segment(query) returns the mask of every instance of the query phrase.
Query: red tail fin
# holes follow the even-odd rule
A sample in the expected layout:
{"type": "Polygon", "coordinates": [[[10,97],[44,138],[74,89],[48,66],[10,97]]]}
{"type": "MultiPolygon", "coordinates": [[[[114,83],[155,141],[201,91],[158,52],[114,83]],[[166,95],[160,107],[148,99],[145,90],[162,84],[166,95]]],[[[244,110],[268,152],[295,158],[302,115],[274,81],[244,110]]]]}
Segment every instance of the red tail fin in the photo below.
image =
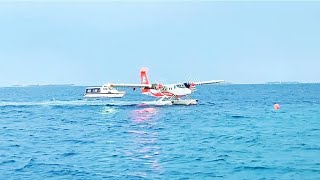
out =
{"type": "Polygon", "coordinates": [[[141,84],[149,84],[149,80],[147,76],[147,69],[146,68],[142,68],[140,71],[141,84]]]}

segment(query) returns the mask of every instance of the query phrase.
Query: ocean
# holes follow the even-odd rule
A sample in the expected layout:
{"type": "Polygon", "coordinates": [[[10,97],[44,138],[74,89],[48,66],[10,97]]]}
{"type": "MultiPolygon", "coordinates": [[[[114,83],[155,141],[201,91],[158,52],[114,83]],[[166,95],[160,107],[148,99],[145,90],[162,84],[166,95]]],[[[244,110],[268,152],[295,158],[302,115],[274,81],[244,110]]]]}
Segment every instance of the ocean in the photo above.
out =
{"type": "Polygon", "coordinates": [[[0,179],[223,179],[320,179],[320,84],[263,84],[259,85],[220,85],[198,86],[193,98],[199,99],[199,104],[191,106],[139,106],[140,102],[154,99],[131,90],[121,99],[90,100],[82,99],[85,87],[75,86],[53,86],[7,87],[0,88],[0,179]],[[280,106],[280,110],[274,110],[273,106],[277,102],[280,106]]]}

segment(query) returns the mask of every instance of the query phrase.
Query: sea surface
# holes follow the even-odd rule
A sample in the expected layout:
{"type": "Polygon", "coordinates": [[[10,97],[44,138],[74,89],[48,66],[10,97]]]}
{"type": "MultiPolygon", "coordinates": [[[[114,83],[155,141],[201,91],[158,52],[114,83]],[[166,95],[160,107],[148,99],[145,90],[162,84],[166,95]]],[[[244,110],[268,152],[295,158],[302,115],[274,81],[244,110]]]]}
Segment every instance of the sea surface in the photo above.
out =
{"type": "Polygon", "coordinates": [[[142,95],[137,91],[127,90],[128,94],[121,99],[87,100],[83,98],[84,87],[70,86],[0,87],[0,179],[190,179],[320,179],[320,84],[266,84],[264,85],[223,85],[199,86],[193,97],[199,100],[199,104],[191,106],[140,106],[141,101],[150,101],[154,98],[142,95]],[[272,109],[275,102],[281,106],[279,110],[272,109]]]}

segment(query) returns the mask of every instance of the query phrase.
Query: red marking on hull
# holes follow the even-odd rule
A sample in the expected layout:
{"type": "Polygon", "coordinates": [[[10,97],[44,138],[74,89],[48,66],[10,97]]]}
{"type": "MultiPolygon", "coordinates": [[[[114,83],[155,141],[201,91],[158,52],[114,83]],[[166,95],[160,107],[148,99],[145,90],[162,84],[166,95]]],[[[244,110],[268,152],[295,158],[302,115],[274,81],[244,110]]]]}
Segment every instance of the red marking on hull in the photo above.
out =
{"type": "Polygon", "coordinates": [[[161,92],[159,91],[153,92],[149,89],[142,89],[142,94],[143,94],[155,97],[165,97],[163,96],[168,97],[170,97],[175,96],[175,95],[169,92],[161,92]]]}

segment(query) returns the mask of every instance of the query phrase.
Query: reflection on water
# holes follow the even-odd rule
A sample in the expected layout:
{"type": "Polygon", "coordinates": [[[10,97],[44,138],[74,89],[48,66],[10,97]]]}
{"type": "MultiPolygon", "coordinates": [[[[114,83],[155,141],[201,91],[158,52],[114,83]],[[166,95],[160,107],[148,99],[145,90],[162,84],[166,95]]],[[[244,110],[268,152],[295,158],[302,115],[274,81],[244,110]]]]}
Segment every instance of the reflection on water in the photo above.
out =
{"type": "Polygon", "coordinates": [[[149,177],[157,178],[163,173],[162,167],[159,162],[160,148],[157,142],[158,138],[158,132],[156,132],[156,127],[159,116],[158,115],[158,110],[154,108],[145,108],[141,109],[135,110],[130,114],[130,119],[132,119],[133,124],[129,125],[128,131],[131,137],[129,152],[126,154],[129,155],[131,163],[138,167],[137,168],[133,168],[131,172],[128,172],[130,176],[140,177],[144,178],[149,177]]]}
{"type": "Polygon", "coordinates": [[[139,123],[144,122],[150,119],[157,114],[157,109],[149,107],[149,108],[138,109],[133,111],[131,115],[131,118],[134,122],[139,123]]]}

